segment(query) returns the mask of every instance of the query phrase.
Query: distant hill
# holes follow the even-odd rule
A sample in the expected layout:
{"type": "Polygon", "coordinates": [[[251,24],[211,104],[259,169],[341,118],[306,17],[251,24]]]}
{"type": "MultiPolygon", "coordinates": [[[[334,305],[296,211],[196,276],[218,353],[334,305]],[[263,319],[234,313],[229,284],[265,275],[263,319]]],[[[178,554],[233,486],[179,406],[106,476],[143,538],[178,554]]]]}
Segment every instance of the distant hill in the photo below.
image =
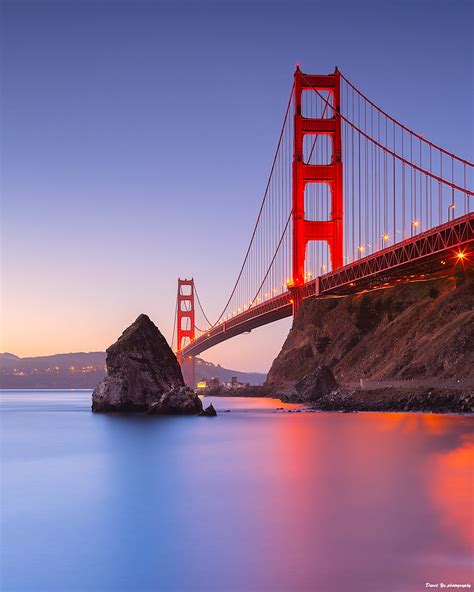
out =
{"type": "MultiPolygon", "coordinates": [[[[47,356],[21,358],[10,353],[0,353],[0,388],[9,389],[42,388],[46,389],[63,388],[93,388],[105,375],[105,352],[77,352],[79,353],[58,354],[47,356]]],[[[263,373],[248,373],[224,368],[197,358],[196,373],[197,380],[215,377],[222,381],[229,381],[232,376],[236,376],[240,382],[248,382],[253,385],[262,384],[267,376],[263,373]]]]}
{"type": "Polygon", "coordinates": [[[248,372],[242,372],[240,371],[227,369],[196,357],[197,364],[196,365],[196,379],[198,380],[202,379],[206,380],[212,378],[217,378],[222,382],[226,382],[230,381],[231,377],[236,376],[239,382],[250,383],[250,385],[262,385],[266,378],[266,373],[248,372]]]}

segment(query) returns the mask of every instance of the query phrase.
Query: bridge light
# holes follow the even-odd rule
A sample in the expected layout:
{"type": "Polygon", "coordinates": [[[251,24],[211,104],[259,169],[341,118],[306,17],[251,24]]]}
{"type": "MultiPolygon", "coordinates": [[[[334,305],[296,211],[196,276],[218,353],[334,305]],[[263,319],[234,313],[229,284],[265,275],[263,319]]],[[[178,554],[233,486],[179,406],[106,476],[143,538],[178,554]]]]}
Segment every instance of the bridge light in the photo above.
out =
{"type": "Polygon", "coordinates": [[[457,253],[456,256],[459,260],[461,260],[465,259],[466,256],[465,253],[460,251],[460,252],[457,253]]]}
{"type": "Polygon", "coordinates": [[[264,296],[266,298],[268,298],[269,294],[267,293],[265,293],[264,296]]]}
{"type": "Polygon", "coordinates": [[[386,233],[385,233],[382,238],[383,241],[388,241],[389,239],[389,235],[386,233]]]}
{"type": "Polygon", "coordinates": [[[257,297],[256,300],[256,302],[260,302],[261,298],[260,300],[260,297],[257,297]]]}
{"type": "Polygon", "coordinates": [[[452,204],[448,207],[451,209],[455,209],[455,204],[452,204]]]}
{"type": "Polygon", "coordinates": [[[414,227],[418,227],[420,224],[421,223],[417,220],[415,220],[412,222],[412,226],[414,227]]]}
{"type": "Polygon", "coordinates": [[[365,249],[364,245],[360,245],[358,248],[358,251],[361,253],[365,251],[365,249]]]}
{"type": "Polygon", "coordinates": [[[307,276],[308,274],[308,277],[312,277],[313,276],[312,272],[308,272],[307,276]]]}
{"type": "Polygon", "coordinates": [[[323,270],[326,270],[327,269],[327,265],[325,264],[323,264],[322,267],[323,270]]]}

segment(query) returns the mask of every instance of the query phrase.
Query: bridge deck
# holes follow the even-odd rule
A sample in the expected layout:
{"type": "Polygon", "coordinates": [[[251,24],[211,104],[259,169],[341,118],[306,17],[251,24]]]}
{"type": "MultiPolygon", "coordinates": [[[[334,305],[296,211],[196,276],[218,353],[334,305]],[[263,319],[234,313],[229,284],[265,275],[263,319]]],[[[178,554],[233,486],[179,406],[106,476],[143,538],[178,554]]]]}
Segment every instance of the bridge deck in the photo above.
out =
{"type": "MultiPolygon", "coordinates": [[[[302,298],[317,297],[341,296],[379,287],[385,287],[398,282],[436,274],[451,269],[456,260],[456,251],[471,252],[474,235],[474,212],[463,216],[419,234],[356,261],[305,284],[299,290],[302,298]]],[[[293,310],[292,293],[288,291],[255,306],[217,325],[182,349],[182,357],[195,356],[225,340],[280,319],[291,316],[293,310]]]]}

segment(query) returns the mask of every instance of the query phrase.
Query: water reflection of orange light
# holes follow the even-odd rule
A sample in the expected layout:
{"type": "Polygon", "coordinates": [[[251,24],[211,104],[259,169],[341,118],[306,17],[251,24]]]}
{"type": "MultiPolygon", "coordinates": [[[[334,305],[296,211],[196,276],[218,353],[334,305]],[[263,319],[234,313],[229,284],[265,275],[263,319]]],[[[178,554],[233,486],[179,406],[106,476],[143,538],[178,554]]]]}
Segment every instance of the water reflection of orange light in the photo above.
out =
{"type": "Polygon", "coordinates": [[[379,430],[386,431],[398,431],[408,433],[417,431],[424,432],[434,435],[441,435],[447,432],[450,428],[449,424],[443,416],[431,414],[395,413],[389,414],[381,414],[377,424],[379,430]]]}
{"type": "Polygon", "coordinates": [[[474,468],[474,436],[464,438],[463,444],[458,448],[446,453],[442,453],[437,456],[433,473],[433,479],[432,494],[434,501],[441,511],[441,523],[474,550],[473,505],[473,481],[472,477],[474,468]]]}

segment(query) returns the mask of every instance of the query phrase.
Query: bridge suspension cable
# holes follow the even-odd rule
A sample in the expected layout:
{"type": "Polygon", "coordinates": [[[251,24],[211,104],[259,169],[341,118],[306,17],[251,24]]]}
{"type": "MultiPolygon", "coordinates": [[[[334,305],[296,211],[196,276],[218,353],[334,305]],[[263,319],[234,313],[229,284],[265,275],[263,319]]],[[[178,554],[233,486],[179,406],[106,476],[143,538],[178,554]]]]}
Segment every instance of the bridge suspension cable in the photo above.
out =
{"type": "Polygon", "coordinates": [[[388,114],[379,107],[366,96],[340,71],[340,75],[344,82],[349,86],[365,101],[382,115],[399,127],[419,140],[427,144],[432,148],[460,162],[469,166],[474,166],[472,163],[448,151],[428,140],[424,136],[413,131],[388,114]]]}
{"type": "MultiPolygon", "coordinates": [[[[258,242],[260,246],[268,247],[266,244],[262,245],[261,243],[266,241],[259,240],[258,231],[262,222],[268,231],[269,226],[268,220],[264,219],[266,213],[265,208],[269,194],[271,197],[272,183],[276,169],[278,166],[283,144],[287,143],[289,134],[287,132],[290,110],[292,103],[293,93],[294,87],[292,86],[276,148],[270,171],[257,217],[251,236],[249,244],[245,254],[244,259],[229,297],[215,323],[209,323],[211,328],[217,325],[223,318],[228,310],[233,298],[241,285],[241,279],[248,285],[249,279],[245,273],[247,264],[252,251],[252,247],[258,242]]],[[[237,306],[237,311],[245,305],[241,302],[241,306],[237,306]]],[[[284,146],[283,151],[288,151],[288,147],[284,146]]],[[[269,214],[274,214],[271,210],[269,214]]]]}
{"type": "MultiPolygon", "coordinates": [[[[200,310],[203,316],[209,327],[213,326],[212,325],[212,324],[205,312],[202,305],[200,300],[199,295],[196,284],[194,286],[195,294],[200,310]]],[[[196,327],[197,331],[203,332],[205,331],[196,327]]]]}

